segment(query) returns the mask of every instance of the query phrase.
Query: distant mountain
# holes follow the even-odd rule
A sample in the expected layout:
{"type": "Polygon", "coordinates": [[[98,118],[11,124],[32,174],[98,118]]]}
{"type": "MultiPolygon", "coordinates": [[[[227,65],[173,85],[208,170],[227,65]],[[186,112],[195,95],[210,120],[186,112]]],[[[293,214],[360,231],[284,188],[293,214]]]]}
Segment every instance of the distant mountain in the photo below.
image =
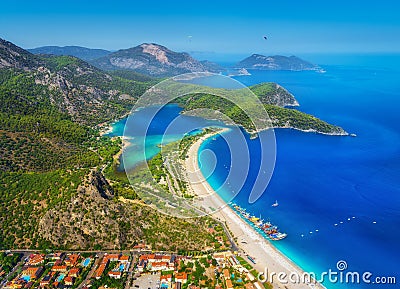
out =
{"type": "Polygon", "coordinates": [[[294,71],[313,70],[320,70],[320,67],[309,62],[299,58],[295,56],[288,57],[279,55],[271,56],[266,56],[258,54],[253,54],[236,64],[235,67],[240,69],[242,68],[247,69],[270,70],[290,70],[294,71]]]}
{"type": "Polygon", "coordinates": [[[149,75],[162,77],[175,75],[192,72],[219,72],[223,70],[221,67],[214,63],[206,61],[201,62],[193,58],[187,53],[183,53],[175,52],[163,46],[152,43],[145,43],[132,48],[120,50],[90,62],[95,66],[104,70],[115,70],[126,69],[149,75]]]}
{"type": "Polygon", "coordinates": [[[84,47],[76,46],[66,46],[62,47],[58,46],[45,46],[32,49],[28,49],[28,51],[34,54],[47,54],[56,55],[73,56],[81,59],[86,61],[93,60],[98,58],[103,57],[113,52],[101,49],[93,49],[84,47]]]}
{"type": "Polygon", "coordinates": [[[11,112],[17,110],[23,111],[34,104],[49,107],[57,107],[60,112],[70,115],[75,121],[89,125],[95,125],[107,120],[111,120],[129,111],[137,96],[144,92],[144,83],[110,75],[78,58],[71,56],[35,55],[5,40],[0,39],[0,72],[2,84],[9,82],[10,90],[14,92],[21,88],[25,93],[20,93],[13,99],[4,94],[1,111],[11,112]],[[28,95],[23,95],[30,89],[36,89],[28,95]],[[14,82],[19,82],[18,88],[13,88],[14,82]],[[23,107],[19,108],[20,103],[25,103],[23,107]]]}

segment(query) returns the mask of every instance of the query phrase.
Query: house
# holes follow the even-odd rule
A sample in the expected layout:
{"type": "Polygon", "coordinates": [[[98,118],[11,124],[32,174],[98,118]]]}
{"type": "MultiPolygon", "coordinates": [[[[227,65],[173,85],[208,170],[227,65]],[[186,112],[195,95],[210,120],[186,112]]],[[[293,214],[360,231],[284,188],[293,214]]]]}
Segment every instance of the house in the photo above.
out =
{"type": "Polygon", "coordinates": [[[167,262],[153,262],[151,265],[151,270],[154,271],[158,271],[167,270],[171,269],[169,267],[169,263],[167,262]]]}
{"type": "Polygon", "coordinates": [[[166,274],[168,275],[164,275],[160,276],[160,281],[163,282],[163,281],[167,282],[171,282],[172,280],[172,274],[166,274]]]}
{"type": "Polygon", "coordinates": [[[233,289],[234,288],[231,280],[229,279],[227,280],[226,281],[226,289],[233,289]]]}
{"type": "Polygon", "coordinates": [[[107,255],[103,258],[106,258],[110,261],[112,262],[120,260],[119,259],[119,254],[110,254],[108,255],[107,255]]]}
{"type": "Polygon", "coordinates": [[[226,267],[223,271],[223,275],[225,280],[229,280],[230,278],[230,274],[228,269],[226,267]]]}
{"type": "Polygon", "coordinates": [[[78,263],[78,261],[80,256],[77,254],[72,254],[68,256],[67,257],[65,260],[65,264],[70,267],[73,267],[77,265],[78,263]]]}
{"type": "Polygon", "coordinates": [[[67,270],[67,266],[65,265],[54,265],[51,269],[51,271],[58,272],[66,272],[67,270]]]}
{"type": "Polygon", "coordinates": [[[122,274],[121,273],[120,271],[110,271],[109,273],[108,271],[108,275],[110,278],[119,279],[120,279],[122,274]]]}
{"type": "Polygon", "coordinates": [[[214,253],[213,258],[216,259],[217,262],[219,263],[224,261],[225,259],[225,255],[222,253],[214,253]]]}
{"type": "Polygon", "coordinates": [[[256,289],[254,285],[251,283],[246,283],[245,285],[245,289],[256,289]]]}
{"type": "Polygon", "coordinates": [[[179,282],[183,284],[187,282],[187,273],[183,272],[179,273],[176,273],[175,276],[175,282],[179,282]]]}
{"type": "Polygon", "coordinates": [[[23,272],[22,274],[25,275],[30,276],[31,279],[38,279],[41,275],[43,271],[43,268],[41,267],[27,267],[23,272]]]}
{"type": "Polygon", "coordinates": [[[212,227],[210,227],[206,230],[211,234],[215,234],[216,232],[214,228],[212,227]]]}
{"type": "Polygon", "coordinates": [[[100,279],[106,267],[106,264],[102,264],[104,263],[100,264],[96,271],[95,272],[95,277],[96,279],[100,279]]]}
{"type": "Polygon", "coordinates": [[[135,250],[142,250],[147,249],[147,246],[144,244],[140,244],[136,245],[132,248],[135,250]]]}
{"type": "Polygon", "coordinates": [[[80,273],[80,269],[78,268],[73,268],[68,272],[68,276],[73,277],[78,277],[79,273],[80,273]]]}
{"type": "Polygon", "coordinates": [[[47,258],[53,260],[58,260],[62,259],[62,258],[64,254],[63,252],[58,252],[51,254],[47,255],[47,258]]]}
{"type": "Polygon", "coordinates": [[[124,263],[128,263],[129,261],[129,256],[127,255],[121,255],[119,258],[119,262],[124,263]]]}
{"type": "Polygon", "coordinates": [[[96,279],[100,279],[110,259],[111,258],[109,257],[113,255],[105,255],[107,256],[104,256],[100,264],[95,272],[95,277],[96,279]]]}
{"type": "Polygon", "coordinates": [[[150,262],[154,262],[156,261],[155,256],[155,254],[145,254],[147,255],[143,255],[143,259],[144,258],[150,262]]]}
{"type": "Polygon", "coordinates": [[[162,261],[166,262],[170,262],[172,257],[173,256],[166,255],[162,255],[161,258],[162,261]]]}
{"type": "Polygon", "coordinates": [[[68,276],[64,278],[64,284],[68,286],[72,286],[74,281],[73,277],[69,276],[68,276]]]}
{"type": "Polygon", "coordinates": [[[32,266],[36,266],[41,264],[45,261],[44,260],[45,255],[43,254],[32,254],[29,256],[28,265],[32,266]]]}

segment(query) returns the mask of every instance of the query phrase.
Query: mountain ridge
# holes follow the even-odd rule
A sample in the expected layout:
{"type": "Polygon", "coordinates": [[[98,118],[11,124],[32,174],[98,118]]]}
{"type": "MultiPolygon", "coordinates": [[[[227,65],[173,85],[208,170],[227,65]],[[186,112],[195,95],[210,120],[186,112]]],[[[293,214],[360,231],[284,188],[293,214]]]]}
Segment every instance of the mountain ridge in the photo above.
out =
{"type": "Polygon", "coordinates": [[[126,69],[135,71],[144,74],[161,77],[170,76],[192,72],[219,72],[223,70],[218,64],[205,61],[198,61],[185,52],[176,52],[171,50],[164,46],[154,43],[143,43],[143,44],[127,49],[122,49],[100,58],[90,61],[93,65],[103,70],[113,70],[126,69]]]}
{"type": "Polygon", "coordinates": [[[51,104],[57,107],[60,111],[69,114],[75,121],[93,126],[105,121],[111,120],[119,117],[121,113],[127,113],[133,104],[136,97],[144,92],[145,86],[142,82],[126,79],[116,76],[112,76],[103,71],[80,59],[72,56],[35,55],[5,40],[0,39],[0,68],[11,71],[11,75],[6,76],[10,79],[15,78],[24,79],[25,82],[33,81],[35,85],[41,85],[48,91],[47,95],[51,104]]]}
{"type": "Polygon", "coordinates": [[[107,55],[113,52],[107,50],[94,48],[90,48],[79,46],[43,46],[30,49],[25,49],[33,54],[46,54],[62,56],[73,56],[81,59],[87,61],[93,60],[107,55]]]}

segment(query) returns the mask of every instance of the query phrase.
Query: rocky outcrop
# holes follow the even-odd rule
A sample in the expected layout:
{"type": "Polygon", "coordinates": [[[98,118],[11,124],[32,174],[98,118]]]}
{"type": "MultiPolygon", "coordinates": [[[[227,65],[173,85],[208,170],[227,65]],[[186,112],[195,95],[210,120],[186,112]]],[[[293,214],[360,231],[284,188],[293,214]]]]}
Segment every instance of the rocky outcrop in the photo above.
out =
{"type": "Polygon", "coordinates": [[[92,248],[97,245],[102,248],[107,249],[114,249],[132,245],[139,241],[143,235],[141,228],[133,211],[127,208],[124,204],[113,202],[113,191],[110,185],[101,173],[97,172],[91,172],[82,185],[78,187],[77,193],[68,204],[61,204],[57,207],[46,212],[39,223],[39,233],[41,237],[58,247],[63,247],[71,249],[88,248],[92,248]]]}
{"type": "Polygon", "coordinates": [[[205,242],[210,236],[206,228],[210,225],[206,218],[182,219],[164,215],[158,212],[153,208],[146,205],[138,200],[116,199],[113,190],[108,182],[101,173],[92,171],[87,176],[82,184],[78,187],[77,192],[68,203],[61,203],[46,212],[40,220],[38,226],[38,233],[40,238],[55,247],[75,250],[80,249],[94,249],[99,248],[103,250],[112,249],[124,249],[131,248],[136,244],[144,241],[154,249],[171,250],[178,248],[186,250],[202,250],[205,242]]]}
{"type": "Polygon", "coordinates": [[[274,105],[282,107],[289,106],[299,106],[299,104],[295,97],[283,87],[276,83],[261,83],[256,85],[250,86],[249,89],[253,91],[259,98],[262,103],[267,104],[274,105]]]}
{"type": "Polygon", "coordinates": [[[19,47],[8,41],[4,40],[0,38],[0,68],[14,68],[26,70],[36,69],[40,65],[40,61],[34,55],[19,47]]]}
{"type": "Polygon", "coordinates": [[[104,70],[115,70],[126,69],[153,76],[170,76],[192,72],[218,72],[223,71],[221,67],[214,63],[206,61],[199,61],[193,58],[187,53],[183,53],[175,52],[163,46],[152,43],[145,43],[132,48],[120,50],[98,59],[92,61],[91,63],[97,67],[104,70]]]}

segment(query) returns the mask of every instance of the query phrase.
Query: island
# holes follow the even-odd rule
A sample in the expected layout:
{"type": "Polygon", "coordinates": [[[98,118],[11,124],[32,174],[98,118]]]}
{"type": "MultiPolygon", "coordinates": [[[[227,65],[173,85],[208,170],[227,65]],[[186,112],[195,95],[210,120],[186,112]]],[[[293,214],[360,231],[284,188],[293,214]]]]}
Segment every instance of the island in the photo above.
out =
{"type": "Polygon", "coordinates": [[[244,59],[237,63],[234,67],[238,69],[243,69],[266,70],[278,70],[301,71],[305,71],[307,70],[312,71],[316,71],[320,72],[321,68],[318,66],[302,59],[296,56],[288,56],[290,57],[279,55],[270,56],[266,56],[259,54],[252,54],[252,55],[244,59]]]}

